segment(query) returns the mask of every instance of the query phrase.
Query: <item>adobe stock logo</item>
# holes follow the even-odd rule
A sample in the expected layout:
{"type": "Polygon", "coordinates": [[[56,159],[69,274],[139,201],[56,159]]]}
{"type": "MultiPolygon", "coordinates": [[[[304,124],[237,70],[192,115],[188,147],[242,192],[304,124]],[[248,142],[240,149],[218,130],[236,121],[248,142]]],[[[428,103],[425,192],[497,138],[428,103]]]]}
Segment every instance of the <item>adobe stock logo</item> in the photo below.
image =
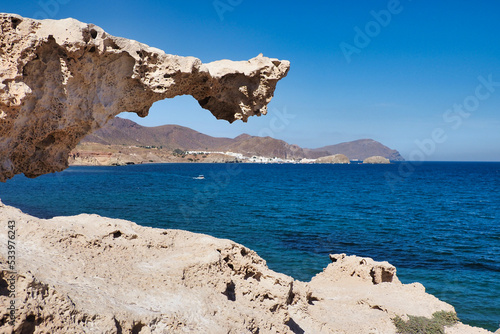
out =
{"type": "Polygon", "coordinates": [[[344,41],[339,44],[339,46],[348,64],[352,61],[352,55],[361,53],[361,50],[369,46],[373,38],[377,37],[381,32],[383,27],[387,27],[391,22],[393,17],[399,14],[404,10],[399,0],[388,0],[387,9],[383,9],[377,12],[373,10],[369,14],[375,19],[365,23],[364,30],[357,26],[353,28],[355,35],[353,39],[353,45],[344,41]]]}
{"type": "Polygon", "coordinates": [[[220,21],[224,21],[224,15],[227,11],[231,12],[244,1],[242,0],[214,0],[212,4],[219,17],[220,21]]]}
{"type": "Polygon", "coordinates": [[[268,136],[270,137],[274,137],[276,133],[283,132],[286,128],[297,115],[287,112],[287,107],[285,106],[282,111],[275,108],[273,110],[273,117],[269,119],[269,126],[261,129],[258,134],[259,137],[264,137],[268,136]]]}

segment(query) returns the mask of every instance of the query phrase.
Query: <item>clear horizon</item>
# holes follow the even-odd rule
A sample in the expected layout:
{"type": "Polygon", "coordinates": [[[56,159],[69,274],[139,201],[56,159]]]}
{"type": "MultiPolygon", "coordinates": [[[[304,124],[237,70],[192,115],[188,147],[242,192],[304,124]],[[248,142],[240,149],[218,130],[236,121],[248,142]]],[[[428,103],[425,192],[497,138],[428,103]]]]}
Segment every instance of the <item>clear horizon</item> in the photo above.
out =
{"type": "Polygon", "coordinates": [[[96,24],[112,35],[133,39],[163,50],[167,53],[200,58],[205,63],[221,59],[246,60],[262,53],[268,57],[290,60],[291,68],[288,76],[279,82],[267,116],[249,118],[249,123],[218,121],[189,95],[157,102],[150,110],[150,115],[143,119],[131,114],[119,114],[144,126],[178,124],[212,136],[234,137],[242,133],[260,136],[270,136],[302,147],[313,148],[366,138],[373,139],[399,152],[407,160],[440,161],[500,161],[500,45],[495,37],[500,30],[500,3],[484,1],[480,3],[454,2],[450,4],[408,0],[360,1],[353,3],[325,3],[315,4],[299,2],[278,3],[238,0],[145,2],[111,1],[40,0],[27,2],[0,1],[1,11],[33,18],[59,19],[72,17],[83,22],[96,24]]]}

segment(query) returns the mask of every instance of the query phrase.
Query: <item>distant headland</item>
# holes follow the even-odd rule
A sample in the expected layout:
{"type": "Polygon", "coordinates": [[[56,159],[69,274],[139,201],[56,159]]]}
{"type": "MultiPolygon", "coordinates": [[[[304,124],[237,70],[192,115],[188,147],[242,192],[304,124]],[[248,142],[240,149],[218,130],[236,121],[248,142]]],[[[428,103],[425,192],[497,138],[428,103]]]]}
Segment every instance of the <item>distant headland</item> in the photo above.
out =
{"type": "Polygon", "coordinates": [[[270,137],[260,137],[243,134],[234,138],[213,137],[179,125],[166,125],[154,127],[146,127],[129,120],[116,117],[107,123],[104,127],[85,137],[81,142],[70,154],[70,165],[118,165],[148,163],[186,162],[224,163],[231,162],[264,163],[383,163],[391,161],[405,161],[398,151],[391,149],[372,139],[363,139],[312,149],[304,148],[270,137]],[[382,157],[382,159],[373,159],[374,156],[382,157]]]}

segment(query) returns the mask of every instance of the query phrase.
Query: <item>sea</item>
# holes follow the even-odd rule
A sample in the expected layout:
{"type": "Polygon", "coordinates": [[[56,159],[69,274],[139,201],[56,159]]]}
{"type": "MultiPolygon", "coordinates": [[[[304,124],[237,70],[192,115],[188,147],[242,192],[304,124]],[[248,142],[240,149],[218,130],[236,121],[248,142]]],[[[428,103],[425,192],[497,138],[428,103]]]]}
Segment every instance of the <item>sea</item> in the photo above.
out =
{"type": "Polygon", "coordinates": [[[144,226],[187,230],[233,240],[254,250],[267,261],[269,268],[306,282],[329,264],[329,254],[342,253],[361,256],[389,262],[397,267],[397,275],[403,283],[420,282],[426,287],[426,291],[453,305],[462,322],[495,331],[500,325],[500,162],[402,162],[387,165],[275,164],[152,164],[106,167],[71,167],[61,172],[30,179],[20,175],[0,185],[0,199],[6,204],[17,207],[29,214],[42,218],[89,213],[130,220],[144,226]]]}

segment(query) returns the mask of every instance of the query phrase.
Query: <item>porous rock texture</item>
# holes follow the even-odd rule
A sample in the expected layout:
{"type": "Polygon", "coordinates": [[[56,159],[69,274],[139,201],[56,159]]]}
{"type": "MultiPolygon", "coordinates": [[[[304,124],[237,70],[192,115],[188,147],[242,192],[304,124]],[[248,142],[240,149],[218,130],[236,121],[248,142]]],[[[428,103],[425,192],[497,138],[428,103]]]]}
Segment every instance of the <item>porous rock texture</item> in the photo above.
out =
{"type": "Polygon", "coordinates": [[[34,20],[11,14],[0,14],[0,155],[0,182],[22,172],[30,178],[67,168],[68,154],[85,135],[99,128],[116,115],[124,111],[136,113],[144,118],[155,101],[180,95],[192,95],[202,107],[208,109],[218,118],[232,122],[239,119],[246,121],[249,116],[265,114],[278,81],[287,75],[290,62],[271,59],[260,55],[247,61],[222,60],[204,64],[197,58],[172,55],[132,40],[111,36],[95,25],[82,23],[74,19],[54,20],[34,20]]]}
{"type": "MultiPolygon", "coordinates": [[[[273,271],[266,266],[266,262],[253,251],[232,241],[184,231],[156,229],[137,225],[132,222],[85,214],[44,220],[27,215],[17,209],[0,203],[0,245],[8,245],[8,221],[15,222],[16,234],[16,274],[9,272],[7,261],[8,247],[0,246],[0,333],[7,333],[205,333],[263,334],[270,333],[357,334],[396,334],[391,317],[413,315],[429,317],[438,310],[453,311],[453,307],[426,293],[424,287],[417,283],[405,285],[398,280],[395,268],[386,262],[376,262],[371,259],[341,254],[331,255],[332,263],[322,272],[306,283],[273,271]],[[9,324],[10,284],[11,277],[15,277],[16,313],[14,326],[9,324]]],[[[447,329],[447,333],[489,333],[488,331],[459,324],[447,329]]]]}

